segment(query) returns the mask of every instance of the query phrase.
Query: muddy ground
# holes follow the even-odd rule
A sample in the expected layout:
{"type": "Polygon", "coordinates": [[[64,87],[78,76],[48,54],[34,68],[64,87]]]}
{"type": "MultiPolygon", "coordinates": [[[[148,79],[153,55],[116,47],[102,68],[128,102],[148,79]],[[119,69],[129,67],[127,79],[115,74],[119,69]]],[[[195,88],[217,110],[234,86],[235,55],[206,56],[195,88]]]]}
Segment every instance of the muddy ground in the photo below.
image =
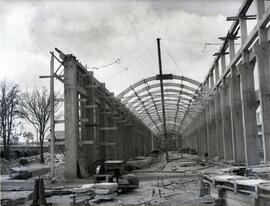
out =
{"type": "MultiPolygon", "coordinates": [[[[170,152],[170,162],[166,163],[164,161],[164,155],[161,155],[153,159],[152,163],[149,167],[132,171],[131,173],[136,174],[140,180],[140,184],[138,188],[132,192],[115,196],[114,200],[97,202],[94,200],[89,200],[89,205],[163,205],[170,206],[177,205],[190,206],[205,205],[211,203],[211,198],[208,196],[201,198],[200,195],[200,181],[201,175],[205,172],[216,172],[225,167],[225,165],[211,164],[204,163],[202,158],[195,155],[184,154],[184,155],[177,152],[170,152]]],[[[53,183],[45,176],[45,188],[47,192],[58,191],[71,191],[73,194],[63,195],[54,195],[46,198],[46,201],[56,206],[65,205],[70,205],[73,201],[74,194],[76,196],[76,202],[91,198],[93,183],[93,178],[81,179],[77,179],[71,182],[59,179],[53,183]]],[[[2,205],[5,204],[4,200],[9,201],[8,205],[31,205],[32,199],[28,197],[33,191],[35,177],[25,180],[9,180],[6,175],[1,175],[1,197],[2,205]]]]}

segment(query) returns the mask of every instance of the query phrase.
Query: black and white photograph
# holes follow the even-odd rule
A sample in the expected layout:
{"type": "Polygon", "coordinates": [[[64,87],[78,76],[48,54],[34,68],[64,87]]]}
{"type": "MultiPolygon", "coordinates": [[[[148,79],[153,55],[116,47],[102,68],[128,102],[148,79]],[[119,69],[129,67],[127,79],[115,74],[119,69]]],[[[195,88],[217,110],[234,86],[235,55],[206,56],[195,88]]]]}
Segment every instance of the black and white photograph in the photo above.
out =
{"type": "Polygon", "coordinates": [[[209,206],[270,206],[270,0],[0,0],[0,194],[1,206],[7,206],[209,206]]]}

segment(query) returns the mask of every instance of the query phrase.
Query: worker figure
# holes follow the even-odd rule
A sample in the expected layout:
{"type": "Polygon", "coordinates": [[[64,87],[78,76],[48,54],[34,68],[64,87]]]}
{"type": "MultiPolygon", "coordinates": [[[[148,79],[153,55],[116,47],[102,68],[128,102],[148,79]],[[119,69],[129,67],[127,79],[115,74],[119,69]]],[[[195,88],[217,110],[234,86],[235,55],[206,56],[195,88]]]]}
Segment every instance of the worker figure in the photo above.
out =
{"type": "Polygon", "coordinates": [[[161,199],[161,190],[160,189],[158,190],[159,196],[161,199]]]}
{"type": "Polygon", "coordinates": [[[153,189],[152,192],[152,197],[156,196],[155,195],[155,189],[153,189]]]}

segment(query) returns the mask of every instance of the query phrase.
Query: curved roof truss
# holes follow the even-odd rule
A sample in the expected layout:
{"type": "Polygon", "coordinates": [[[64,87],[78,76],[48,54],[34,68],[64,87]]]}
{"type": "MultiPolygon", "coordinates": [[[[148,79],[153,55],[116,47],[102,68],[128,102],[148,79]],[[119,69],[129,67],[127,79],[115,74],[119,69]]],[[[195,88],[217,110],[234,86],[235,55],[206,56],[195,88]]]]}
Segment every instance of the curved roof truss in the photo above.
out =
{"type": "MultiPolygon", "coordinates": [[[[164,79],[164,92],[166,120],[167,131],[177,134],[181,134],[186,127],[197,115],[203,107],[205,96],[209,96],[201,91],[208,91],[203,89],[203,85],[197,81],[183,76],[173,75],[171,79],[164,79]]],[[[162,135],[163,133],[162,107],[161,94],[159,80],[156,75],[142,80],[132,85],[126,89],[117,96],[118,99],[139,118],[157,135],[162,135]]]]}

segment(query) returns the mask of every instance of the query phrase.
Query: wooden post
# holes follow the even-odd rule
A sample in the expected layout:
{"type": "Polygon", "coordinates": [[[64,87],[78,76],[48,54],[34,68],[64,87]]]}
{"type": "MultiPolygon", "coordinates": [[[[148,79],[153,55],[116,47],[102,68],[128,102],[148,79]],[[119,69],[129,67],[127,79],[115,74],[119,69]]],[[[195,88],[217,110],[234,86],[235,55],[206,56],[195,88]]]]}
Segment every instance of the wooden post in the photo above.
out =
{"type": "Polygon", "coordinates": [[[169,162],[168,148],[167,141],[167,133],[166,122],[165,105],[164,94],[163,87],[163,83],[162,68],[161,57],[160,44],[160,40],[158,37],[157,41],[158,51],[159,68],[160,81],[161,93],[162,104],[163,120],[164,135],[165,145],[165,150],[166,158],[166,162],[169,162]]]}
{"type": "Polygon", "coordinates": [[[50,134],[51,138],[50,137],[51,141],[50,155],[51,157],[51,177],[54,177],[54,162],[55,144],[55,131],[54,114],[54,58],[53,51],[51,55],[50,68],[50,104],[50,124],[51,130],[50,134]]]}

